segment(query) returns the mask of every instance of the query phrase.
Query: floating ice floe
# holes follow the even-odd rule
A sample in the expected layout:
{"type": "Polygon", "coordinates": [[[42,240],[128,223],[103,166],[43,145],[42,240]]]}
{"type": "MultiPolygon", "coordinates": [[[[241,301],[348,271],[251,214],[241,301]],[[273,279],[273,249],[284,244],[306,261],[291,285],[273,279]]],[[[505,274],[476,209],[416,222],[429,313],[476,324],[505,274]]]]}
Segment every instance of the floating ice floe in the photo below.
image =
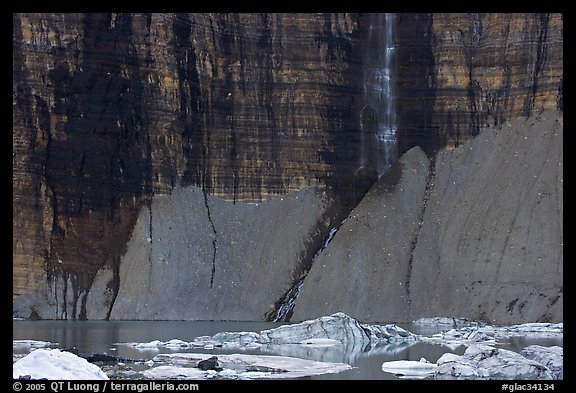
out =
{"type": "Polygon", "coordinates": [[[373,348],[378,345],[389,344],[400,345],[405,342],[417,342],[419,337],[395,325],[375,325],[363,324],[343,313],[337,313],[332,315],[310,320],[295,324],[283,325],[273,329],[269,329],[258,332],[223,332],[210,336],[196,337],[193,341],[187,342],[179,340],[160,341],[156,340],[146,343],[118,343],[140,350],[146,350],[162,348],[180,349],[193,348],[201,348],[250,349],[259,348],[263,350],[285,354],[300,351],[293,346],[324,347],[341,345],[343,353],[364,352],[367,347],[373,348]]]}
{"type": "Polygon", "coordinates": [[[448,347],[453,350],[461,346],[467,346],[475,343],[496,344],[496,339],[481,331],[477,328],[464,327],[460,329],[451,329],[447,331],[435,334],[430,337],[421,337],[421,341],[427,342],[433,344],[440,344],[448,347]]]}
{"type": "Polygon", "coordinates": [[[155,363],[167,363],[145,370],[142,374],[145,378],[158,379],[265,379],[294,378],[340,372],[352,369],[351,365],[340,363],[322,362],[298,358],[279,356],[236,354],[224,354],[216,356],[220,370],[202,370],[197,367],[200,362],[210,358],[212,354],[190,353],[175,353],[173,354],[159,354],[153,358],[155,363]]]}
{"type": "Polygon", "coordinates": [[[520,353],[522,356],[528,359],[533,360],[547,367],[550,371],[554,379],[563,380],[563,348],[558,346],[545,347],[538,345],[531,345],[522,349],[520,353]]]}
{"type": "Polygon", "coordinates": [[[176,350],[181,349],[201,348],[206,349],[246,350],[257,349],[266,352],[284,356],[312,358],[319,361],[349,363],[357,361],[359,357],[364,356],[369,352],[380,351],[388,352],[418,342],[419,336],[411,333],[402,328],[392,324],[384,325],[363,324],[343,313],[335,314],[295,324],[283,325],[273,329],[269,329],[258,332],[221,332],[214,335],[197,337],[189,342],[178,340],[160,341],[156,340],[146,343],[117,343],[141,350],[167,348],[176,350]]]}
{"type": "Polygon", "coordinates": [[[316,347],[322,347],[338,345],[343,344],[339,341],[334,339],[324,338],[310,338],[312,339],[308,339],[300,341],[299,344],[307,346],[316,347]]]}
{"type": "Polygon", "coordinates": [[[543,380],[554,379],[553,375],[549,368],[538,362],[525,357],[515,352],[482,344],[474,344],[469,346],[462,356],[451,353],[447,353],[443,355],[438,359],[435,374],[435,379],[494,379],[527,380],[543,380]]]}
{"type": "MultiPolygon", "coordinates": [[[[424,336],[420,336],[420,340],[434,344],[441,344],[453,349],[463,345],[467,346],[474,343],[495,344],[500,340],[504,341],[516,336],[535,338],[558,338],[563,336],[563,323],[530,323],[508,326],[502,326],[490,325],[479,322],[476,324],[472,321],[465,321],[454,319],[454,325],[463,324],[467,325],[459,328],[454,328],[434,334],[429,337],[424,336]]],[[[430,323],[435,320],[440,320],[440,326],[449,326],[448,320],[452,318],[426,318],[426,326],[434,326],[430,323]]]]}
{"type": "Polygon", "coordinates": [[[406,341],[417,341],[419,337],[393,324],[387,325],[375,325],[363,324],[343,313],[337,313],[332,315],[306,321],[296,324],[283,325],[273,329],[263,330],[259,332],[224,332],[218,333],[213,336],[205,336],[197,337],[191,342],[186,342],[174,339],[165,342],[156,340],[148,343],[119,343],[136,349],[165,348],[199,348],[209,346],[229,348],[242,347],[250,347],[255,348],[267,345],[293,344],[306,345],[318,344],[327,345],[334,345],[339,344],[353,345],[357,344],[363,347],[369,344],[401,342],[406,341]]]}
{"type": "Polygon", "coordinates": [[[509,326],[494,326],[488,325],[481,329],[486,333],[492,335],[497,338],[508,338],[512,336],[525,336],[543,338],[555,338],[563,335],[563,323],[526,323],[522,324],[509,326]]]}
{"type": "Polygon", "coordinates": [[[58,343],[54,343],[46,341],[32,340],[13,340],[13,347],[32,348],[41,348],[54,347],[58,345],[58,343]]]}
{"type": "Polygon", "coordinates": [[[404,360],[384,362],[381,369],[385,372],[391,373],[401,378],[413,378],[420,379],[433,376],[437,368],[437,365],[428,361],[424,358],[422,358],[418,361],[412,361],[404,360]]]}
{"type": "Polygon", "coordinates": [[[71,353],[57,349],[44,349],[40,348],[33,351],[13,364],[13,378],[18,379],[18,378],[28,376],[33,379],[40,379],[44,378],[54,380],[98,380],[109,379],[105,373],[97,366],[90,363],[86,360],[71,353]]]}

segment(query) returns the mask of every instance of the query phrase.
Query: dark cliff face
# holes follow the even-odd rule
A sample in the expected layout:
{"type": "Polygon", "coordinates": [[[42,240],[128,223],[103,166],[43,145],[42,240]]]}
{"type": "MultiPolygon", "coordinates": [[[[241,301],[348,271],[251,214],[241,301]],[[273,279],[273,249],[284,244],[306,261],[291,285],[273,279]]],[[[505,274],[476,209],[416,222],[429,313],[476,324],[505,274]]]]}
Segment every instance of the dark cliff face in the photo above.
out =
{"type": "MultiPolygon", "coordinates": [[[[363,42],[369,20],[358,15],[267,15],[217,14],[213,15],[101,14],[14,14],[14,238],[15,296],[36,285],[46,269],[49,281],[56,277],[72,284],[68,292],[76,299],[88,291],[97,271],[106,265],[117,271],[120,257],[141,207],[154,195],[168,194],[176,186],[199,185],[206,193],[232,200],[259,200],[271,194],[282,194],[312,184],[331,183],[344,195],[356,169],[362,68],[363,42]]],[[[108,285],[111,292],[118,291],[117,275],[108,285]]]]}
{"type": "MultiPolygon", "coordinates": [[[[234,201],[254,201],[317,184],[327,184],[348,208],[353,206],[375,180],[374,171],[357,172],[363,151],[361,123],[365,99],[364,78],[376,65],[369,61],[381,47],[369,37],[374,15],[361,14],[14,14],[13,19],[13,236],[14,297],[32,290],[45,280],[74,301],[72,316],[86,317],[86,297],[98,272],[105,267],[113,273],[105,285],[112,303],[119,289],[120,261],[140,211],[156,195],[170,194],[173,188],[197,185],[207,194],[234,201]]],[[[456,145],[475,135],[480,128],[562,104],[562,15],[518,14],[459,15],[399,14],[396,18],[396,57],[398,136],[401,152],[419,144],[429,155],[443,145],[456,145]]],[[[65,308],[59,317],[69,317],[65,308]]]]}
{"type": "Polygon", "coordinates": [[[398,22],[398,82],[399,88],[398,101],[400,124],[400,150],[405,151],[415,145],[420,145],[429,154],[446,145],[457,146],[478,134],[481,128],[500,125],[505,121],[520,117],[526,117],[545,109],[562,109],[563,63],[563,14],[517,14],[489,13],[485,14],[400,14],[398,22]]]}

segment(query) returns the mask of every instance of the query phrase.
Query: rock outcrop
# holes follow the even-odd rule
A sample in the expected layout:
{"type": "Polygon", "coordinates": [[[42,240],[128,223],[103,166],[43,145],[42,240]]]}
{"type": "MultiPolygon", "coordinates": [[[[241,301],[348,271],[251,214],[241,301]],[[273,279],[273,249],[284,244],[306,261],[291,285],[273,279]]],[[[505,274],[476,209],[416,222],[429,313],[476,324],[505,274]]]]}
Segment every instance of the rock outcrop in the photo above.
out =
{"type": "Polygon", "coordinates": [[[316,260],[305,280],[293,313],[293,320],[313,318],[316,313],[329,313],[339,308],[361,320],[382,321],[408,321],[432,315],[469,318],[505,324],[528,321],[557,322],[563,320],[563,122],[561,113],[546,111],[539,115],[483,130],[475,139],[454,149],[445,149],[439,152],[430,168],[415,150],[408,151],[398,162],[400,178],[395,187],[387,187],[386,182],[393,170],[379,180],[340,228],[333,240],[316,260]]]}
{"type": "Polygon", "coordinates": [[[304,282],[292,316],[293,321],[312,319],[319,314],[327,314],[341,311],[365,321],[410,321],[410,304],[412,300],[410,284],[412,273],[412,255],[422,218],[430,161],[418,146],[406,153],[371,189],[339,228],[332,240],[316,259],[304,282]]]}

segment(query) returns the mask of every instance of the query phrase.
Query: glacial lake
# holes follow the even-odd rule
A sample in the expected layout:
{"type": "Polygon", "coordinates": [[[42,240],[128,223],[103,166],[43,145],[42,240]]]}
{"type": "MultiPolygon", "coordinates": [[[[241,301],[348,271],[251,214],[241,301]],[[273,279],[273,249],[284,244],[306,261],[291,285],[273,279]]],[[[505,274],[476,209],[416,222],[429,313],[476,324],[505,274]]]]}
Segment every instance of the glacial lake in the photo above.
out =
{"type": "MultiPolygon", "coordinates": [[[[150,359],[161,353],[188,352],[219,354],[234,353],[290,356],[321,361],[348,363],[355,368],[336,374],[327,374],[303,378],[314,380],[392,380],[400,378],[381,369],[383,362],[398,360],[419,360],[423,357],[434,364],[445,353],[449,352],[461,355],[467,348],[463,345],[455,347],[421,342],[377,347],[365,352],[345,353],[338,346],[324,347],[305,347],[297,345],[290,345],[278,352],[264,351],[257,349],[246,350],[198,349],[190,349],[176,350],[165,348],[154,350],[139,350],[118,343],[139,342],[146,343],[154,340],[167,341],[173,339],[190,341],[199,336],[214,335],[219,332],[250,331],[256,332],[277,327],[283,324],[268,322],[209,321],[54,321],[47,320],[37,321],[13,320],[13,340],[36,340],[57,343],[56,347],[62,349],[75,347],[81,352],[97,352],[132,359],[150,359]]],[[[511,337],[498,343],[498,347],[520,352],[526,346],[536,344],[544,346],[563,345],[563,338],[541,338],[511,337]]],[[[440,328],[423,327],[410,324],[397,324],[405,329],[413,333],[427,336],[439,332],[440,328]]],[[[13,347],[13,355],[28,353],[28,348],[13,347]]],[[[134,370],[139,370],[138,365],[133,365],[134,370]]],[[[148,367],[141,364],[142,370],[148,367]]]]}

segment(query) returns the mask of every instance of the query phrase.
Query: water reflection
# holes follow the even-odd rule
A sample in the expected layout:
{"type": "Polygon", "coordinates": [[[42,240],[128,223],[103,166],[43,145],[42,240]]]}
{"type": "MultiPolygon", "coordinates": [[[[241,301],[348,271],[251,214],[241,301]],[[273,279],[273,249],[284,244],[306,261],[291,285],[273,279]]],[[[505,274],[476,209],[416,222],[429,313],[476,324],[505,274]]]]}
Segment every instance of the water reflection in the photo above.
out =
{"type": "MultiPolygon", "coordinates": [[[[250,331],[255,332],[280,326],[282,323],[262,322],[192,321],[13,321],[13,340],[31,339],[58,343],[57,347],[61,349],[75,346],[81,352],[100,352],[131,359],[151,359],[159,353],[174,353],[175,349],[163,348],[142,351],[117,343],[139,342],[146,343],[154,340],[167,341],[173,339],[191,341],[200,336],[212,336],[223,331],[250,331]]],[[[434,363],[445,353],[449,352],[462,355],[467,346],[462,345],[453,347],[436,343],[417,341],[408,341],[390,344],[382,344],[374,346],[348,345],[341,344],[326,346],[300,345],[296,344],[272,345],[249,349],[189,348],[177,352],[193,352],[217,354],[226,353],[261,354],[288,356],[327,362],[340,362],[352,365],[354,369],[337,374],[329,374],[311,377],[311,379],[399,379],[395,376],[382,371],[381,367],[383,362],[398,360],[419,360],[423,358],[434,363]]],[[[517,352],[529,345],[536,344],[544,346],[563,345],[563,338],[511,336],[505,339],[499,338],[497,346],[517,352]]],[[[422,335],[432,335],[439,330],[408,325],[401,326],[411,332],[422,335]]],[[[14,354],[25,354],[30,350],[23,347],[13,347],[14,354]]],[[[134,368],[145,369],[144,364],[134,368]]]]}

